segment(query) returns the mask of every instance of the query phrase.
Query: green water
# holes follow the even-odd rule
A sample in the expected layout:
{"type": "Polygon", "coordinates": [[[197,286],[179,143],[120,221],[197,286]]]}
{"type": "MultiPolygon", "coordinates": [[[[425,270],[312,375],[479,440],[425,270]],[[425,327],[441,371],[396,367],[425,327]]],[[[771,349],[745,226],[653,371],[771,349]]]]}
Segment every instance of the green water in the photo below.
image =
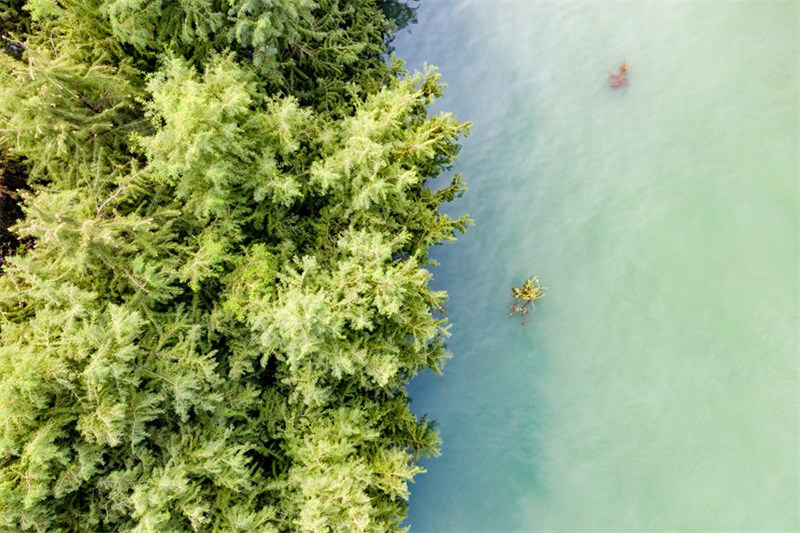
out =
{"type": "Polygon", "coordinates": [[[662,530],[799,530],[800,385],[798,359],[798,232],[800,5],[796,2],[638,2],[634,3],[450,2],[423,0],[416,27],[396,40],[397,53],[416,68],[426,61],[438,65],[450,87],[440,106],[475,124],[456,170],[465,174],[471,192],[451,210],[471,213],[477,224],[459,243],[437,249],[436,285],[449,291],[453,357],[441,377],[423,375],[411,384],[415,411],[437,418],[445,442],[442,457],[425,462],[428,471],[413,487],[409,522],[413,531],[662,530]],[[528,326],[508,317],[509,287],[536,273],[550,290],[528,326]],[[606,76],[624,59],[630,67],[630,88],[610,91],[606,76]]]}

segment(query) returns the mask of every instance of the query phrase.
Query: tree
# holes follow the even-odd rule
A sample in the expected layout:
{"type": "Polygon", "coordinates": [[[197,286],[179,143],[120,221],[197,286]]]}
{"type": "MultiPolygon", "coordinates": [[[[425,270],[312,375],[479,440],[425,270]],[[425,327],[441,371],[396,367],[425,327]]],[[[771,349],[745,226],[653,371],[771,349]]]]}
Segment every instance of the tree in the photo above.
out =
{"type": "Polygon", "coordinates": [[[435,191],[428,185],[457,158],[457,139],[469,128],[447,113],[429,117],[427,109],[443,88],[434,69],[406,76],[398,62],[383,60],[390,25],[373,2],[168,1],[32,0],[3,23],[7,45],[0,57],[0,149],[24,172],[31,191],[21,191],[23,217],[11,229],[27,246],[8,258],[0,276],[0,528],[10,531],[389,531],[400,529],[419,456],[437,453],[438,436],[431,422],[411,415],[405,383],[422,368],[441,368],[447,324],[438,314],[446,294],[430,289],[428,248],[465,230],[469,218],[452,219],[438,209],[464,191],[460,178],[435,191]]]}

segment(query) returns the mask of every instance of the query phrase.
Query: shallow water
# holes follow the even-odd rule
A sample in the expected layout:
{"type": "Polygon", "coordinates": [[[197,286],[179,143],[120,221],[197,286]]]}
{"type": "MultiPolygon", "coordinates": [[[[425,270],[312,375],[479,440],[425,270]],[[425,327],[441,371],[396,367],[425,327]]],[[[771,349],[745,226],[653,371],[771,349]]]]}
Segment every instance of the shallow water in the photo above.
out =
{"type": "Polygon", "coordinates": [[[485,2],[423,0],[416,25],[396,39],[397,54],[417,68],[425,61],[438,65],[449,88],[438,108],[475,123],[455,171],[463,172],[471,190],[451,211],[471,213],[477,224],[456,244],[436,249],[436,284],[450,292],[451,359],[443,377],[424,375],[411,382],[414,410],[437,418],[444,441],[443,456],[425,462],[428,471],[411,490],[411,531],[662,530],[800,530],[800,368],[798,364],[798,234],[800,4],[796,2],[633,3],[485,2]],[[535,273],[550,290],[527,326],[508,316],[509,289],[535,273]],[[608,73],[624,60],[629,64],[630,88],[615,91],[608,88],[608,73]]]}

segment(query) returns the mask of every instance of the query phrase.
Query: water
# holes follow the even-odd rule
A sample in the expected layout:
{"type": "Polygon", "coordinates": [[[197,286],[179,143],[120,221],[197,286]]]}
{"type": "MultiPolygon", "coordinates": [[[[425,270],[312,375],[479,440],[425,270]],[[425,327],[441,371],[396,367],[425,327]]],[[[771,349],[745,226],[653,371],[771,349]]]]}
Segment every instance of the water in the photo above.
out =
{"type": "Polygon", "coordinates": [[[442,377],[423,375],[411,384],[415,411],[437,418],[444,441],[443,457],[425,462],[428,471],[413,487],[409,522],[413,531],[798,530],[800,385],[798,361],[798,232],[800,4],[796,2],[633,3],[453,2],[423,0],[417,25],[396,40],[397,53],[417,69],[425,61],[438,65],[449,88],[439,107],[475,124],[456,170],[465,174],[471,192],[451,208],[453,213],[469,212],[478,224],[456,244],[437,249],[436,283],[449,291],[453,358],[442,377]],[[550,290],[527,327],[508,317],[509,289],[535,273],[550,290]],[[610,91],[607,74],[625,59],[630,67],[630,88],[610,91]]]}

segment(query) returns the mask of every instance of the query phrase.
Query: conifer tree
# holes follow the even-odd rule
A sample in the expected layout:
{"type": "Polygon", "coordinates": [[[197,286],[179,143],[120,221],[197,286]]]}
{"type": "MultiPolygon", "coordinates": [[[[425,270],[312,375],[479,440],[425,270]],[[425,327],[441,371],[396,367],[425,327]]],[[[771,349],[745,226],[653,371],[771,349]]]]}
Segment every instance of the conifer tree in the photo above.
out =
{"type": "Polygon", "coordinates": [[[439,208],[465,190],[457,175],[447,187],[431,188],[431,182],[456,159],[458,138],[469,128],[447,113],[429,117],[427,108],[443,89],[435,70],[406,75],[399,62],[384,59],[392,27],[375,2],[364,0],[28,0],[6,0],[0,24],[0,177],[21,172],[31,190],[18,189],[23,217],[9,230],[24,244],[0,269],[0,529],[7,531],[58,531],[379,532],[400,530],[419,456],[437,454],[438,436],[431,423],[411,414],[405,385],[419,370],[442,367],[447,326],[440,313],[446,294],[430,289],[428,249],[464,230],[469,218],[452,219],[439,208]]]}

